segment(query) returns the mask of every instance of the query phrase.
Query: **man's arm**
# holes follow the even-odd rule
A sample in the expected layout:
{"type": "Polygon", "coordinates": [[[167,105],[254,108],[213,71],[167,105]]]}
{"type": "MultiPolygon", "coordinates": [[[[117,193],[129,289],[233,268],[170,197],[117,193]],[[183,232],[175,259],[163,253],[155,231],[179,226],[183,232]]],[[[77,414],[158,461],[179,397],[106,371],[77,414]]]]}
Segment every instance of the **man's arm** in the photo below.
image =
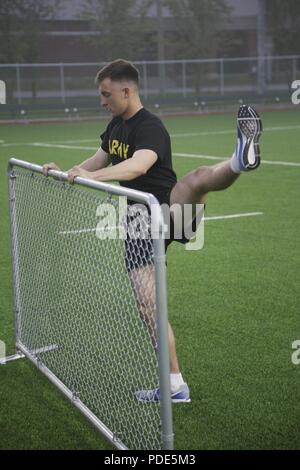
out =
{"type": "Polygon", "coordinates": [[[79,167],[86,171],[95,172],[95,171],[106,167],[110,162],[109,155],[100,147],[94,155],[80,164],[79,167]]]}
{"type": "Polygon", "coordinates": [[[131,158],[111,167],[99,169],[95,171],[87,171],[81,166],[74,166],[68,173],[70,183],[74,182],[74,178],[77,176],[88,178],[98,181],[127,181],[132,180],[147,173],[147,172],[154,164],[158,158],[157,154],[154,151],[146,149],[142,149],[135,152],[131,158]]]}
{"type": "MultiPolygon", "coordinates": [[[[77,167],[90,172],[94,172],[99,169],[104,168],[110,163],[110,160],[108,154],[100,147],[94,155],[80,164],[80,165],[77,167]]],[[[43,172],[46,177],[48,175],[48,171],[52,169],[54,170],[61,171],[61,170],[53,161],[52,163],[48,163],[43,165],[43,172]]]]}

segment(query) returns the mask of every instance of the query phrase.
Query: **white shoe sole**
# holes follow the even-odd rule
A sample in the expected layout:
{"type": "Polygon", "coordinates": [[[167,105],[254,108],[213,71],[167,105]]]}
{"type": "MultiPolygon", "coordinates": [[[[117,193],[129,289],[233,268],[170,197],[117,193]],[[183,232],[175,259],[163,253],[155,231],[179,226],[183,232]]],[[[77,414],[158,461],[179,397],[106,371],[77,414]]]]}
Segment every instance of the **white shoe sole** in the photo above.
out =
{"type": "Polygon", "coordinates": [[[237,121],[238,133],[238,137],[237,154],[241,169],[245,171],[256,169],[260,163],[260,150],[258,142],[262,131],[262,125],[260,117],[252,107],[243,105],[239,109],[237,121]]]}

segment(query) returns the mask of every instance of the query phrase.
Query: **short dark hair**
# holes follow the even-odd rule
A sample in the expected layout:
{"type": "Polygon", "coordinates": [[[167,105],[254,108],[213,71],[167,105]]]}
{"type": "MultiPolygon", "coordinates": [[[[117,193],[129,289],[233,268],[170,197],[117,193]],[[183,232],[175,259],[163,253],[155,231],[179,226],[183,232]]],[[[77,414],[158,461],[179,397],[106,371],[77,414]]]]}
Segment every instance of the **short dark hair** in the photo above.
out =
{"type": "Polygon", "coordinates": [[[133,81],[138,87],[139,83],[139,72],[135,66],[131,62],[121,59],[117,59],[104,66],[97,74],[95,79],[95,83],[98,87],[104,79],[109,78],[113,81],[117,81],[128,80],[133,81]]]}

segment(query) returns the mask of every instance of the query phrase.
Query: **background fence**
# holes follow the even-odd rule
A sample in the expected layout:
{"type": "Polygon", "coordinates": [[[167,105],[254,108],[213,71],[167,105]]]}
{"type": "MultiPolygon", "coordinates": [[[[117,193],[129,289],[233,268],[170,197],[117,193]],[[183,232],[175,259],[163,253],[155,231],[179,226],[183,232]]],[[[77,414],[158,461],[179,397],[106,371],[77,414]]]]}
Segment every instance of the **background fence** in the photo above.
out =
{"type": "MultiPolygon", "coordinates": [[[[245,98],[257,101],[269,102],[290,101],[291,82],[299,77],[300,67],[300,56],[278,56],[218,59],[135,62],[141,74],[141,94],[146,105],[158,107],[166,105],[173,106],[191,106],[199,108],[220,103],[228,103],[245,98]]],[[[9,113],[13,116],[25,115],[30,112],[43,111],[46,116],[51,115],[52,110],[60,110],[64,113],[75,114],[100,110],[98,94],[94,84],[94,78],[102,63],[47,63],[42,64],[0,64],[0,79],[6,82],[7,94],[6,105],[0,107],[0,116],[9,113]]]]}

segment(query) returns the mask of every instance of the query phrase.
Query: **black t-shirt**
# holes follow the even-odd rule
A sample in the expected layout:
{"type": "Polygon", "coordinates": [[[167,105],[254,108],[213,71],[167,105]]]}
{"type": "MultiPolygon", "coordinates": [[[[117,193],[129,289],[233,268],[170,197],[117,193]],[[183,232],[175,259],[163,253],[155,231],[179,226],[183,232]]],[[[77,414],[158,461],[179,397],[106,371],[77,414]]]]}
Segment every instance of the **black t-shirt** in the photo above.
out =
{"type": "Polygon", "coordinates": [[[113,166],[132,157],[135,151],[142,149],[152,150],[157,154],[158,158],[152,167],[148,170],[146,174],[129,181],[119,181],[120,185],[130,188],[151,193],[157,198],[160,203],[169,203],[169,198],[170,192],[177,180],[176,175],[172,166],[171,144],[168,132],[159,118],[142,107],[134,116],[127,120],[124,120],[120,117],[113,118],[107,127],[105,132],[101,135],[102,143],[101,147],[109,156],[113,166]]]}

